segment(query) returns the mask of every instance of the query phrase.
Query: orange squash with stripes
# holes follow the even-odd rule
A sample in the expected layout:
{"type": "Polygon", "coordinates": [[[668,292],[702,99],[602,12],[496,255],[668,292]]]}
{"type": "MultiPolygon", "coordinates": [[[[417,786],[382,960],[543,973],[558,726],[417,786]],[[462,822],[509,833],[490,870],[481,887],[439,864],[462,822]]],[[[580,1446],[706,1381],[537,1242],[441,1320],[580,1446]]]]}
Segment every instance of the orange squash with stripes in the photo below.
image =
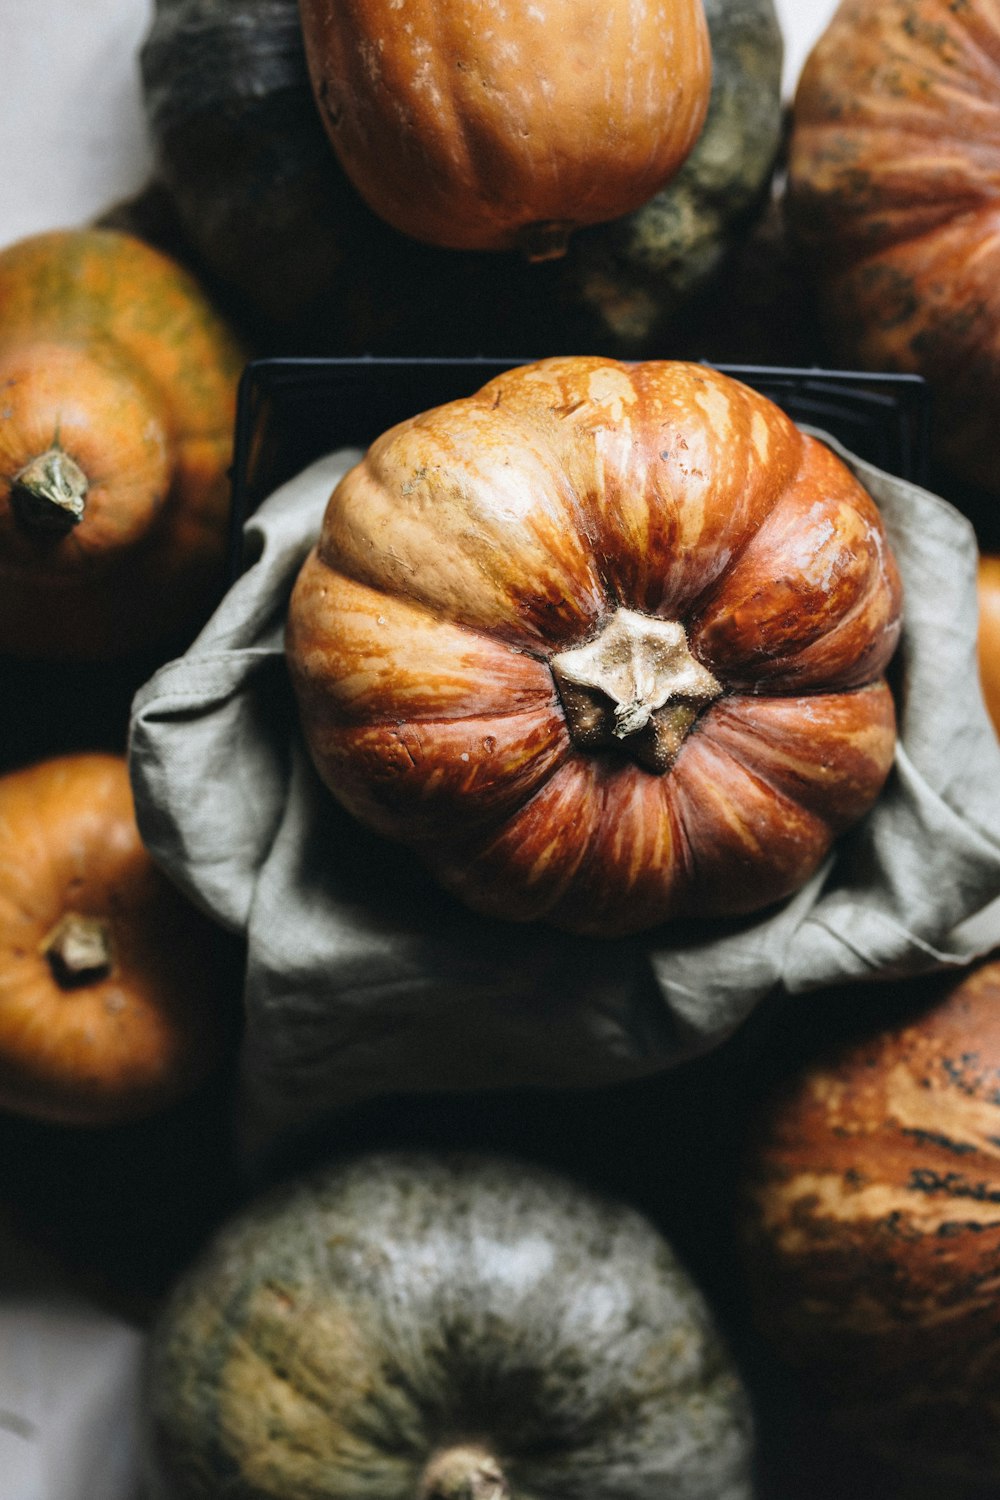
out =
{"type": "Polygon", "coordinates": [[[306,738],[320,775],[341,803],[375,831],[413,847],[445,886],[486,914],[598,935],[629,934],[670,919],[743,915],[770,906],[801,886],[823,862],[838,834],[872,807],[888,772],[896,739],[893,701],[883,674],[900,632],[900,582],[879,512],[845,465],[759,393],[708,368],[669,361],[629,365],[599,357],[565,357],[514,369],[470,396],[410,419],[381,436],[330,498],[319,541],[298,577],[288,614],[287,651],[306,738]]]}

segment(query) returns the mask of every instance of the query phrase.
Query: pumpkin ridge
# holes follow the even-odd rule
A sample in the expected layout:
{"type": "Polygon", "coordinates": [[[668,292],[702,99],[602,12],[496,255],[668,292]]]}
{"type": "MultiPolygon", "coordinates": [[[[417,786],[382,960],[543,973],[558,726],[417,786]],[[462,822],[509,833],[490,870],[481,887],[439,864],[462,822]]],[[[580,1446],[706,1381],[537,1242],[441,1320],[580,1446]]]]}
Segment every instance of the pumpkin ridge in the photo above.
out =
{"type": "Polygon", "coordinates": [[[772,502],[761,516],[757,525],[748,529],[747,533],[731,552],[725,567],[690,602],[685,612],[685,623],[692,650],[696,654],[699,618],[711,605],[714,595],[723,588],[727,574],[737,565],[745,553],[753,544],[760,529],[798,483],[808,457],[807,441],[816,441],[796,427],[800,442],[798,464],[794,471],[787,476],[784,484],[775,490],[772,502]]]}

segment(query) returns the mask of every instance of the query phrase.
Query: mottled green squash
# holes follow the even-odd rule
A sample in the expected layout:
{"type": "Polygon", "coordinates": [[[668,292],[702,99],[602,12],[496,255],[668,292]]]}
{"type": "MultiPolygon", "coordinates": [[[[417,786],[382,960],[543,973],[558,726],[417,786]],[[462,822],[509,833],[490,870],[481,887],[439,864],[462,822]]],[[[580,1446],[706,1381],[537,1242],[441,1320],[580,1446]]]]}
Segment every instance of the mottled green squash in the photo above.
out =
{"type": "Polygon", "coordinates": [[[745,1394],[699,1292],[658,1233],[640,1215],[537,1168],[474,1155],[382,1154],[323,1171],[249,1207],[225,1229],[177,1288],[153,1336],[146,1400],[150,1500],[494,1500],[666,1500],[748,1500],[751,1428],[745,1394]]]}
{"type": "Polygon", "coordinates": [[[387,226],[370,211],[348,181],[329,146],[309,85],[295,0],[157,0],[155,18],[142,52],[144,95],[159,171],[193,251],[251,325],[260,347],[279,353],[514,354],[588,349],[617,354],[651,352],[674,318],[713,279],[731,248],[740,242],[769,182],[780,139],[782,39],[771,0],[706,0],[713,59],[712,93],[705,128],[679,175],[644,207],[620,220],[577,232],[564,259],[530,266],[514,253],[462,252],[423,245],[387,226]]]}

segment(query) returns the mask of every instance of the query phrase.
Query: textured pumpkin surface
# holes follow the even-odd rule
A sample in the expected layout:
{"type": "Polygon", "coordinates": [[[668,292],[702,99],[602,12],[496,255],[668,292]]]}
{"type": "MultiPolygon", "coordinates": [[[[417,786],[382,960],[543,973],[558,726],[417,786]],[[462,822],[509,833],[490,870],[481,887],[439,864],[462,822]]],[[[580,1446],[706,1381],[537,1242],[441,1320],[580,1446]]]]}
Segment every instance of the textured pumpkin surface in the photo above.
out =
{"type": "Polygon", "coordinates": [[[804,67],[794,104],[789,173],[789,206],[794,227],[818,274],[829,336],[841,358],[869,368],[921,372],[935,389],[939,450],[964,476],[995,491],[1000,485],[1000,60],[1000,13],[992,0],[882,0],[844,0],[804,67]]]}
{"type": "Polygon", "coordinates": [[[743,1235],[759,1327],[825,1396],[834,1422],[857,1442],[903,1469],[980,1483],[994,1494],[1000,1481],[1000,1319],[996,1291],[1000,1236],[1000,965],[995,959],[980,964],[909,1008],[902,1020],[807,1064],[765,1107],[750,1150],[746,1174],[743,1235]]]}
{"type": "Polygon", "coordinates": [[[0,649],[25,658],[97,659],[123,655],[196,622],[221,580],[229,505],[228,469],[241,349],[190,276],[169,259],[128,234],[84,228],[34,236],[0,251],[0,376],[5,392],[0,414],[0,649]],[[26,493],[25,474],[39,459],[58,466],[55,488],[80,493],[76,517],[26,493]]]}
{"type": "Polygon", "coordinates": [[[50,759],[0,777],[0,1107],[39,1118],[77,1124],[101,1124],[145,1114],[190,1091],[220,1059],[226,1027],[213,946],[214,930],[159,873],[139,839],[125,761],[114,755],[82,754],[50,759]]]}
{"type": "Polygon", "coordinates": [[[538,5],[509,7],[495,0],[336,0],[300,0],[303,35],[314,93],[331,142],[346,172],[371,207],[390,224],[415,238],[455,248],[498,250],[520,245],[528,254],[557,252],[573,227],[621,216],[647,201],[682,164],[704,123],[711,83],[711,57],[701,0],[640,0],[627,6],[609,6],[597,0],[543,0],[538,5]]]}
{"type": "Polygon", "coordinates": [[[987,709],[996,730],[1000,735],[1000,555],[981,555],[978,566],[977,587],[979,610],[978,641],[978,659],[980,680],[987,709]]]}
{"type": "Polygon", "coordinates": [[[179,1285],[155,1332],[147,1392],[151,1494],[159,1500],[225,1496],[239,1500],[536,1500],[555,1495],[591,1500],[733,1500],[747,1496],[751,1430],[746,1398],[701,1297],[660,1236],[638,1215],[538,1169],[498,1159],[386,1154],[318,1173],[241,1213],[179,1285]]]}
{"type": "Polygon", "coordinates": [[[330,498],[319,541],[298,577],[288,613],[287,651],[307,741],[320,774],[338,799],[364,823],[415,848],[445,885],[486,913],[603,935],[638,930],[671,917],[746,913],[785,897],[818,869],[836,834],[870,808],[887,775],[894,748],[894,706],[882,673],[898,639],[900,590],[896,571],[876,507],[843,464],[759,394],[702,366],[579,358],[549,360],[502,375],[471,396],[402,423],[380,438],[330,498]]]}

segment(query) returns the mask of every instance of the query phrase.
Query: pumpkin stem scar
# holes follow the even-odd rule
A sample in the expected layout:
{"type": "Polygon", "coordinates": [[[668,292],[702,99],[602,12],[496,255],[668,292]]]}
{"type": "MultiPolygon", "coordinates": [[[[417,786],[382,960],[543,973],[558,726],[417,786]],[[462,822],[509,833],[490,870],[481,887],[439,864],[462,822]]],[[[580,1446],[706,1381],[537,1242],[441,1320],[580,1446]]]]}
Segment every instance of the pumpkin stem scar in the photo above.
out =
{"type": "Polygon", "coordinates": [[[476,1444],[462,1444],[440,1450],[431,1458],[423,1474],[416,1500],[510,1500],[511,1491],[499,1464],[486,1448],[476,1444]]]}
{"type": "Polygon", "coordinates": [[[29,461],[11,480],[11,502],[18,520],[33,529],[67,532],[83,518],[88,487],[87,477],[72,457],[56,441],[49,449],[29,461]]]}
{"type": "Polygon", "coordinates": [[[592,641],[555,655],[549,662],[573,740],[580,748],[598,751],[619,746],[641,765],[657,775],[669,770],[687,733],[703,707],[723,691],[719,682],[691,653],[683,624],[619,608],[592,641]]]}
{"type": "Polygon", "coordinates": [[[83,985],[105,977],[111,972],[113,961],[110,929],[108,923],[100,918],[69,912],[64,914],[40,944],[40,951],[47,958],[57,982],[65,989],[83,985]]]}

